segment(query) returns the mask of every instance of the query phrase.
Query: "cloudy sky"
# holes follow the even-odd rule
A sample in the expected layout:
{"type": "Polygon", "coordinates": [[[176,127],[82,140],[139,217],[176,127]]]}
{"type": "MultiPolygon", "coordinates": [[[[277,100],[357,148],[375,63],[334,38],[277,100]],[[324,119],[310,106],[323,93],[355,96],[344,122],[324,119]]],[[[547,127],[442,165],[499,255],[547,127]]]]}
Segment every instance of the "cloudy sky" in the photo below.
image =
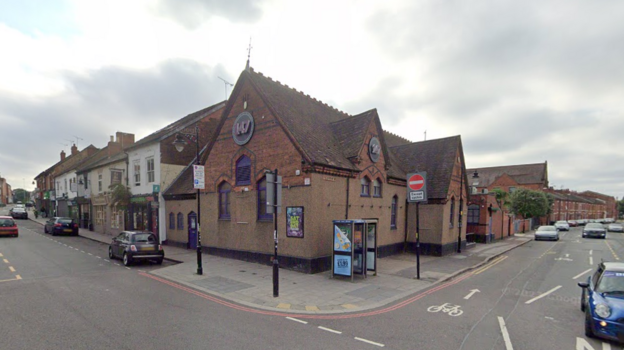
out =
{"type": "Polygon", "coordinates": [[[624,1],[605,0],[536,0],[324,1],[184,0],[122,1],[0,0],[0,174],[15,188],[34,189],[33,178],[59,160],[61,149],[67,152],[75,141],[81,149],[91,144],[102,148],[116,131],[135,133],[137,140],[183,116],[223,100],[232,90],[224,81],[234,83],[245,66],[251,37],[251,64],[254,69],[353,115],[377,107],[384,128],[413,141],[461,135],[468,168],[547,162],[551,186],[579,191],[592,190],[620,198],[624,197],[624,1]]]}

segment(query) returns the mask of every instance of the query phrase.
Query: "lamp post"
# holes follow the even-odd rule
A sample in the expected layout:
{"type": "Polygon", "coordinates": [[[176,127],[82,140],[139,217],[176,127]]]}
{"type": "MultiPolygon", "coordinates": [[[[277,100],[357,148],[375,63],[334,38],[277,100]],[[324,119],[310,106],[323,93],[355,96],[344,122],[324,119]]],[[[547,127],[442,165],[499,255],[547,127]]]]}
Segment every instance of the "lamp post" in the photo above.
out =
{"type": "MultiPolygon", "coordinates": [[[[190,132],[178,132],[175,140],[173,143],[175,147],[178,152],[182,152],[187,142],[185,138],[191,141],[195,141],[196,148],[195,163],[198,167],[200,165],[199,154],[199,128],[198,124],[195,124],[194,133],[190,132]]],[[[197,209],[197,275],[203,275],[202,256],[201,236],[200,231],[200,188],[194,184],[195,189],[196,187],[197,209]]]]}

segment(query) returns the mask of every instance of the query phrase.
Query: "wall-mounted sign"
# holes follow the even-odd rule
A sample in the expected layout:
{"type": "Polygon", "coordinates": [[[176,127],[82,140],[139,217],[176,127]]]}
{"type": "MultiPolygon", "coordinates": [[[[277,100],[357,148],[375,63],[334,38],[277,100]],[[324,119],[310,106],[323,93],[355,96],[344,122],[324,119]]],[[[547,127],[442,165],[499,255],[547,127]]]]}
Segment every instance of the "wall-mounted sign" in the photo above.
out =
{"type": "Polygon", "coordinates": [[[205,175],[204,166],[200,165],[193,165],[193,177],[194,189],[205,189],[205,175]]]}
{"type": "Polygon", "coordinates": [[[254,120],[252,115],[248,112],[241,112],[236,119],[232,128],[232,135],[235,143],[239,145],[243,145],[247,143],[251,138],[253,134],[254,128],[254,120]]]}
{"type": "Polygon", "coordinates": [[[287,237],[304,238],[304,207],[286,207],[286,218],[287,224],[286,233],[287,237]]]}
{"type": "Polygon", "coordinates": [[[377,137],[372,137],[370,141],[369,142],[369,156],[371,160],[371,161],[376,162],[380,159],[379,158],[381,151],[381,146],[377,137]]]}

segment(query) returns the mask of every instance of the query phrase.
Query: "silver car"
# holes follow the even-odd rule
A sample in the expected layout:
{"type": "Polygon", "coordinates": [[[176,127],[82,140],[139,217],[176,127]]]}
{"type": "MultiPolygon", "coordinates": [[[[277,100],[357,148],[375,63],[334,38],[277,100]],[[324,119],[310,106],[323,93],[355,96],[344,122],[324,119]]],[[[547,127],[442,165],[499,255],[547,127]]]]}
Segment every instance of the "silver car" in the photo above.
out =
{"type": "Polygon", "coordinates": [[[610,232],[624,232],[624,226],[621,224],[616,223],[612,223],[608,225],[607,230],[610,232]]]}
{"type": "Polygon", "coordinates": [[[565,231],[569,231],[570,227],[570,226],[567,221],[558,221],[553,225],[558,229],[556,230],[565,231]]]}
{"type": "Polygon", "coordinates": [[[540,226],[534,234],[536,242],[538,240],[553,240],[558,241],[559,239],[559,232],[555,226],[553,225],[547,225],[543,226],[540,226]]]}

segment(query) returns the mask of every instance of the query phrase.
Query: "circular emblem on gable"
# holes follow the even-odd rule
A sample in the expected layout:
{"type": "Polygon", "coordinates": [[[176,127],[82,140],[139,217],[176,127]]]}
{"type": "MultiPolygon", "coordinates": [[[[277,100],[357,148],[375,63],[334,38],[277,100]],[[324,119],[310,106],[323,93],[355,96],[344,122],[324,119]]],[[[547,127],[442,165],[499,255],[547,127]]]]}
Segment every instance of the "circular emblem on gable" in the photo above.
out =
{"type": "Polygon", "coordinates": [[[381,151],[381,146],[377,137],[372,137],[370,141],[369,142],[369,156],[371,160],[371,161],[376,162],[380,159],[379,158],[381,151]]]}
{"type": "Polygon", "coordinates": [[[251,138],[253,134],[254,128],[254,120],[252,115],[248,112],[242,112],[237,117],[232,128],[232,135],[235,143],[239,145],[243,145],[247,143],[251,138]]]}

